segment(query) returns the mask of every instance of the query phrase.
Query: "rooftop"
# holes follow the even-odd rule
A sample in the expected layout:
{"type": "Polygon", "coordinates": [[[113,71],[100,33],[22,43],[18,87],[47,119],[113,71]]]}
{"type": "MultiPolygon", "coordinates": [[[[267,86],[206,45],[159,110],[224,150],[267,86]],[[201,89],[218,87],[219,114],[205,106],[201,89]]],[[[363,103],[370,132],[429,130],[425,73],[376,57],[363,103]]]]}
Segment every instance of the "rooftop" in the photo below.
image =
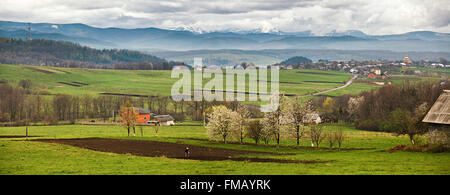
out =
{"type": "Polygon", "coordinates": [[[149,109],[137,107],[134,107],[132,108],[140,114],[150,114],[151,113],[149,109]]]}
{"type": "Polygon", "coordinates": [[[431,108],[422,121],[423,122],[429,123],[444,124],[450,124],[450,90],[444,90],[444,91],[438,98],[431,108]]]}

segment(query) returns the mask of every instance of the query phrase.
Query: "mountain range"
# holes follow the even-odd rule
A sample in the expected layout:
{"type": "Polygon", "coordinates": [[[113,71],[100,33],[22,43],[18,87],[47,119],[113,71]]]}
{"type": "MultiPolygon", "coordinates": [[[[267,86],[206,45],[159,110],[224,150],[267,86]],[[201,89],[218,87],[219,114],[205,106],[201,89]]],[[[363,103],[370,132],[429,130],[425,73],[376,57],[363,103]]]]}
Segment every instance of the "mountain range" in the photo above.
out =
{"type": "MultiPolygon", "coordinates": [[[[114,28],[99,28],[79,23],[69,24],[37,23],[31,23],[31,38],[70,41],[97,48],[120,48],[147,51],[159,51],[164,50],[181,51],[207,49],[211,50],[222,49],[258,50],[265,49],[329,49],[352,50],[378,50],[405,51],[437,51],[446,52],[450,51],[450,34],[427,31],[420,31],[390,35],[369,35],[357,30],[341,32],[332,31],[324,36],[316,36],[309,31],[293,32],[279,32],[264,33],[257,31],[249,31],[245,32],[235,31],[201,32],[192,31],[187,28],[173,30],[154,28],[138,28],[134,29],[114,28]]],[[[27,36],[28,23],[20,22],[0,21],[0,37],[23,38],[27,36]]]]}
{"type": "Polygon", "coordinates": [[[280,62],[294,56],[304,56],[313,60],[324,59],[335,60],[398,59],[410,54],[410,59],[436,60],[440,57],[450,58],[450,34],[427,31],[418,31],[401,34],[381,35],[370,35],[358,30],[350,30],[342,32],[332,31],[322,36],[315,35],[310,30],[295,32],[272,31],[268,33],[261,32],[261,30],[248,31],[228,30],[213,32],[205,32],[198,29],[184,28],[171,29],[147,28],[126,29],[122,28],[99,28],[79,23],[68,24],[15,22],[7,21],[0,21],[0,37],[19,38],[26,39],[29,25],[31,29],[31,38],[67,41],[99,49],[125,49],[136,50],[170,60],[176,60],[190,64],[194,57],[202,57],[205,64],[223,65],[228,64],[239,64],[244,61],[259,64],[270,64],[280,62]]]}

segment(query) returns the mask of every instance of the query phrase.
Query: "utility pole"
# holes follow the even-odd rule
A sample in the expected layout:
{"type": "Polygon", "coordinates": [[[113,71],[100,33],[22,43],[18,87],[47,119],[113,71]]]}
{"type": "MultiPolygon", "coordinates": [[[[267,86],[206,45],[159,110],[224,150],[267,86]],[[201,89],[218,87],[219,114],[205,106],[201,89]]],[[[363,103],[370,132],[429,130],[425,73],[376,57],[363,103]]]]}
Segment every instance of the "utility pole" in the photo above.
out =
{"type": "Polygon", "coordinates": [[[31,23],[28,23],[27,39],[27,40],[31,40],[31,23]]]}

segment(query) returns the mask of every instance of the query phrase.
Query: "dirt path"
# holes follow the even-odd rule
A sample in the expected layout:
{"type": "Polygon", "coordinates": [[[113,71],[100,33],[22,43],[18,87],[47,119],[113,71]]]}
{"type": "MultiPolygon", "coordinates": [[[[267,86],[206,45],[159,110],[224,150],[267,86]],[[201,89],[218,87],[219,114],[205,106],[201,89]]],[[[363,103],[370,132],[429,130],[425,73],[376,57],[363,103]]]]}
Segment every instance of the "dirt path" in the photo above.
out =
{"type": "Polygon", "coordinates": [[[354,75],[351,79],[346,82],[343,86],[341,86],[334,88],[319,92],[314,93],[312,94],[300,96],[301,97],[306,97],[314,95],[318,95],[330,92],[337,90],[342,89],[346,87],[347,87],[353,83],[353,82],[357,77],[357,75],[354,75]]]}
{"type": "Polygon", "coordinates": [[[317,163],[325,163],[325,161],[310,161],[292,160],[263,158],[253,158],[239,157],[239,155],[287,155],[285,154],[281,154],[265,152],[261,152],[247,151],[199,146],[164,142],[136,140],[114,139],[94,138],[82,138],[78,139],[45,139],[34,140],[34,141],[63,144],[69,145],[92,150],[122,154],[130,154],[139,156],[158,157],[164,157],[182,159],[184,158],[184,148],[189,146],[191,153],[190,159],[196,160],[215,161],[228,160],[239,161],[262,162],[287,163],[300,163],[304,164],[317,163]]]}

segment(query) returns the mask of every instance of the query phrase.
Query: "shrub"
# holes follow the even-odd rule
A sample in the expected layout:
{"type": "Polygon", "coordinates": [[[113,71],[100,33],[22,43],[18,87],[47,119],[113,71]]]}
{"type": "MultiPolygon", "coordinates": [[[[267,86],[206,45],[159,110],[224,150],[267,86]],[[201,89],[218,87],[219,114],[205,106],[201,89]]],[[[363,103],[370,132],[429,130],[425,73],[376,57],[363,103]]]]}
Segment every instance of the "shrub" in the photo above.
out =
{"type": "Polygon", "coordinates": [[[32,85],[32,83],[30,79],[25,79],[27,80],[20,80],[19,83],[19,87],[21,87],[25,89],[30,89],[32,85]]]}
{"type": "Polygon", "coordinates": [[[430,144],[449,144],[450,140],[450,139],[447,134],[441,131],[435,130],[433,130],[428,132],[428,138],[427,142],[430,144]]]}
{"type": "Polygon", "coordinates": [[[408,146],[401,144],[403,145],[398,145],[391,148],[386,151],[389,152],[399,151],[414,152],[428,152],[435,153],[450,152],[450,147],[447,146],[443,144],[431,144],[419,145],[412,145],[408,146]]]}

